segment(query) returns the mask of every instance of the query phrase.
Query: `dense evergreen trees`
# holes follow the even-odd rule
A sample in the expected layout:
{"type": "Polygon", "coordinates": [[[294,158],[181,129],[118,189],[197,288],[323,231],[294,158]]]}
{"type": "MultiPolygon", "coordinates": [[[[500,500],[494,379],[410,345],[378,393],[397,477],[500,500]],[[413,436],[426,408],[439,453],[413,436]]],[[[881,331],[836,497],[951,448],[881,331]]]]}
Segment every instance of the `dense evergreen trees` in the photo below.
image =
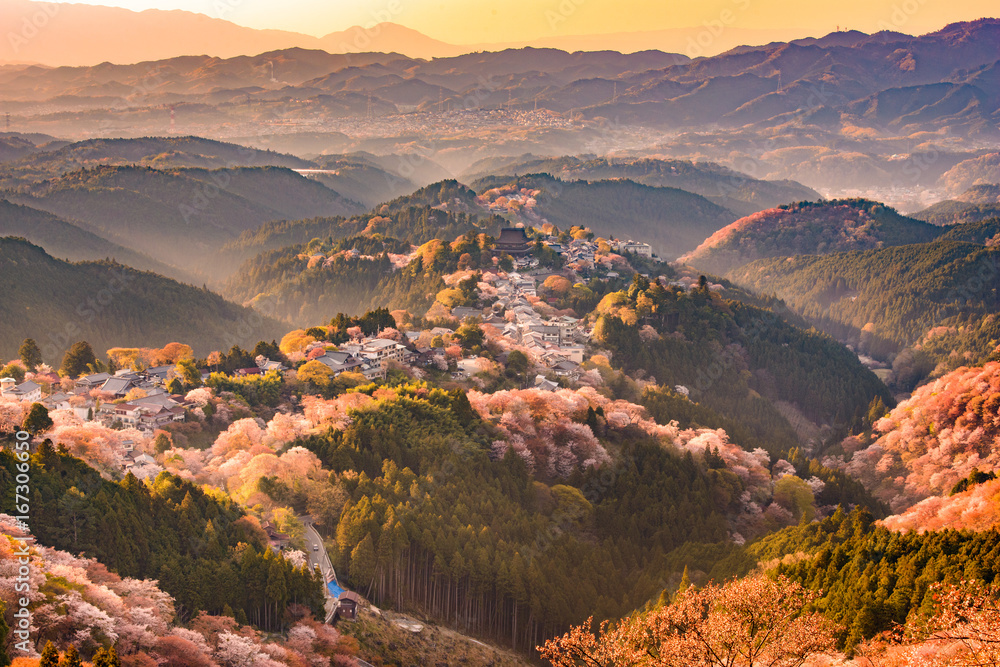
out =
{"type": "Polygon", "coordinates": [[[453,191],[443,187],[435,196],[422,196],[423,190],[380,207],[378,211],[354,217],[326,217],[303,220],[268,222],[255,229],[246,231],[223,249],[220,260],[229,268],[236,269],[241,263],[258,255],[290,246],[306,244],[316,238],[334,244],[358,238],[362,233],[397,239],[399,243],[419,245],[436,238],[453,238],[469,231],[484,232],[494,234],[505,224],[501,217],[487,215],[463,196],[458,197],[465,202],[459,210],[455,210],[453,191]],[[443,202],[451,204],[450,210],[433,209],[443,202]]]}
{"type": "Polygon", "coordinates": [[[0,358],[13,359],[26,337],[35,338],[49,364],[58,365],[64,352],[74,342],[86,339],[98,353],[113,347],[156,347],[178,340],[190,344],[198,354],[280,336],[283,328],[267,316],[233,304],[207,289],[194,287],[148,272],[140,272],[112,261],[70,263],[51,257],[40,248],[20,239],[0,238],[0,271],[5,281],[0,314],[5,326],[0,329],[0,358]]]}
{"type": "MultiPolygon", "coordinates": [[[[239,620],[272,630],[284,627],[286,606],[295,603],[308,607],[317,617],[323,613],[322,580],[319,574],[293,565],[268,547],[265,533],[228,499],[211,495],[173,475],[162,473],[149,487],[130,475],[118,483],[107,481],[81,461],[43,444],[31,459],[32,491],[32,528],[37,539],[43,544],[93,557],[122,576],[158,579],[162,588],[175,597],[178,615],[185,621],[203,610],[217,615],[232,609],[239,620]]],[[[6,450],[0,454],[0,487],[6,507],[13,505],[15,458],[6,450]]]]}
{"type": "Polygon", "coordinates": [[[37,344],[34,339],[28,338],[22,342],[18,352],[19,357],[28,370],[33,370],[43,362],[42,354],[37,344]]]}
{"type": "Polygon", "coordinates": [[[748,549],[751,555],[763,561],[799,553],[807,555],[779,565],[777,572],[822,593],[816,604],[826,615],[845,626],[838,643],[848,649],[884,630],[931,610],[934,592],[931,585],[937,582],[955,584],[964,579],[980,580],[990,584],[1000,578],[1000,532],[994,529],[981,532],[947,530],[936,532],[894,532],[876,524],[868,510],[858,509],[849,513],[842,510],[824,521],[786,529],[759,541],[748,549]]]}
{"type": "Polygon", "coordinates": [[[548,485],[535,480],[515,454],[493,462],[488,456],[492,427],[462,405],[463,394],[415,387],[396,389],[403,395],[375,410],[358,411],[347,429],[309,438],[303,444],[318,455],[325,467],[342,474],[349,497],[336,528],[338,571],[356,589],[383,604],[419,609],[449,624],[526,650],[592,613],[602,618],[617,617],[655,597],[667,586],[660,578],[688,563],[706,572],[729,559],[716,573],[721,578],[746,571],[749,564],[725,549],[692,550],[691,543],[712,544],[726,540],[733,478],[707,471],[689,455],[674,453],[636,429],[612,435],[619,462],[578,472],[563,484],[548,485]],[[675,551],[686,555],[670,560],[675,551]]]}
{"type": "MultiPolygon", "coordinates": [[[[668,403],[689,421],[711,423],[733,428],[732,435],[745,446],[760,445],[775,455],[797,446],[797,436],[776,405],[777,400],[793,404],[816,424],[826,424],[842,430],[861,425],[873,399],[879,397],[886,405],[894,402],[888,391],[849,351],[826,336],[794,327],[772,312],[734,300],[725,300],[703,287],[689,291],[664,287],[637,277],[627,291],[606,296],[597,309],[601,315],[594,331],[598,340],[612,351],[614,363],[629,372],[649,372],[661,386],[684,386],[701,407],[682,406],[676,399],[668,403]],[[654,331],[643,339],[639,325],[650,325],[654,331]],[[727,420],[709,417],[708,409],[727,420]]],[[[663,394],[648,404],[667,400],[663,394]]]]}
{"type": "Polygon", "coordinates": [[[248,301],[274,315],[306,327],[328,320],[333,313],[361,313],[381,308],[410,310],[418,313],[426,310],[439,292],[446,287],[442,276],[459,270],[492,267],[492,236],[469,229],[450,243],[435,239],[421,246],[416,257],[405,266],[397,271],[389,254],[399,241],[393,238],[355,239],[373,254],[352,254],[338,242],[320,242],[287,247],[264,253],[247,262],[225,287],[225,294],[241,303],[248,301]]]}
{"type": "Polygon", "coordinates": [[[97,362],[94,352],[90,344],[85,341],[80,341],[73,344],[63,357],[60,372],[66,377],[74,379],[91,371],[97,362]]]}
{"type": "Polygon", "coordinates": [[[758,261],[731,272],[732,279],[757,291],[775,294],[821,329],[875,358],[893,361],[898,386],[909,391],[942,364],[939,374],[953,369],[956,363],[979,365],[992,353],[1000,336],[1000,327],[995,316],[1000,303],[996,286],[1000,275],[1000,248],[984,245],[996,232],[996,222],[961,225],[934,242],[850,253],[758,261]]]}

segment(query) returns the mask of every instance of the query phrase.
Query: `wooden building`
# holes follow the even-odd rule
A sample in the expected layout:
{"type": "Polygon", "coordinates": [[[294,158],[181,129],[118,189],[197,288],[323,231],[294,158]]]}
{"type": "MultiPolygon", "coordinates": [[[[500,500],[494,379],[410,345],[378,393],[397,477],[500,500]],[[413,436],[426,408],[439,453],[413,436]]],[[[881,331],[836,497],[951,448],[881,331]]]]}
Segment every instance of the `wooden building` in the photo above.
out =
{"type": "Polygon", "coordinates": [[[497,255],[501,255],[505,253],[515,257],[520,256],[525,256],[531,253],[531,247],[526,233],[523,228],[510,227],[501,229],[500,235],[495,245],[495,251],[497,255]]]}
{"type": "Polygon", "coordinates": [[[352,621],[356,620],[360,605],[361,598],[357,593],[350,591],[345,591],[338,596],[337,617],[352,621]]]}

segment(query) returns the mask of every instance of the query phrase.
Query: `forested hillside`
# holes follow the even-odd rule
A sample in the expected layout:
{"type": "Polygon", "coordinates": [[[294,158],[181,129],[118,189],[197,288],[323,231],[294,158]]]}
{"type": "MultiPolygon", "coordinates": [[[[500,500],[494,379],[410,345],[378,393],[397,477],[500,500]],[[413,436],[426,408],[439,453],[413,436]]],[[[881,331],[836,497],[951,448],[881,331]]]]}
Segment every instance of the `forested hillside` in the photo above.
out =
{"type": "Polygon", "coordinates": [[[645,185],[680,189],[700,195],[738,215],[748,215],[756,211],[796,201],[820,199],[819,194],[811,189],[793,181],[771,181],[755,178],[714,163],[682,160],[643,158],[638,159],[573,157],[538,157],[526,155],[515,158],[487,158],[470,166],[463,176],[471,181],[495,174],[514,174],[547,173],[566,181],[582,179],[592,180],[626,179],[645,185]]]}
{"type": "Polygon", "coordinates": [[[80,663],[83,656],[98,664],[144,664],[209,665],[247,659],[265,665],[276,654],[289,660],[289,664],[335,659],[342,662],[354,654],[353,647],[337,630],[308,618],[291,619],[287,637],[267,636],[229,616],[200,614],[187,625],[178,619],[175,601],[155,580],[123,577],[107,569],[100,561],[35,543],[30,547],[26,558],[15,539],[27,536],[11,516],[0,517],[0,563],[15,574],[3,577],[5,588],[13,590],[19,566],[28,566],[36,580],[45,583],[33,594],[32,635],[39,640],[38,657],[16,656],[17,664],[80,663]],[[111,637],[116,639],[114,646],[102,645],[111,637]]]}
{"type": "MultiPolygon", "coordinates": [[[[534,476],[513,449],[505,456],[495,452],[496,427],[471,410],[464,396],[399,387],[400,399],[359,414],[348,427],[304,442],[334,472],[360,471],[346,486],[349,496],[336,530],[340,564],[350,581],[381,604],[417,607],[441,619],[524,651],[593,610],[603,616],[617,616],[657,595],[661,585],[656,578],[668,554],[688,542],[716,543],[727,538],[726,513],[733,511],[740,483],[735,476],[709,471],[690,458],[665,448],[640,430],[607,429],[606,442],[616,450],[615,460],[600,465],[577,463],[561,474],[547,473],[540,461],[534,476]]],[[[537,413],[547,423],[562,419],[559,449],[585,456],[581,421],[587,412],[562,415],[550,407],[537,413]]],[[[712,560],[697,563],[711,570],[712,560]]]]}
{"type": "MultiPolygon", "coordinates": [[[[422,170],[414,173],[412,164],[415,160],[410,156],[377,156],[367,153],[353,153],[340,155],[321,155],[314,159],[322,171],[308,174],[309,178],[315,179],[340,194],[369,208],[417,190],[422,183],[438,179],[424,177],[422,170]],[[401,175],[400,171],[408,171],[408,176],[401,175]]],[[[433,168],[433,163],[425,159],[421,159],[418,166],[433,168]]]]}
{"type": "MultiPolygon", "coordinates": [[[[43,544],[75,553],[85,552],[122,577],[159,580],[162,589],[174,597],[178,616],[185,621],[195,618],[201,610],[214,614],[235,613],[239,621],[273,629],[282,628],[285,608],[290,604],[302,604],[317,616],[322,615],[322,581],[309,570],[272,555],[260,524],[248,519],[231,500],[212,497],[190,483],[165,473],[147,488],[132,475],[117,483],[106,481],[93,468],[44,444],[31,461],[33,487],[31,523],[35,535],[43,544]],[[264,593],[279,588],[286,592],[278,598],[264,593]]],[[[16,460],[8,450],[0,453],[0,479],[5,505],[12,508],[16,460]]]]}
{"type": "Polygon", "coordinates": [[[562,181],[545,174],[518,177],[492,176],[473,183],[473,187],[480,193],[480,201],[492,210],[528,225],[540,227],[547,222],[561,229],[568,229],[575,225],[589,228],[605,238],[640,239],[650,244],[663,259],[673,259],[692,249],[705,238],[735,219],[736,215],[701,196],[674,188],[647,186],[627,180],[587,181],[562,181]]]}
{"type": "Polygon", "coordinates": [[[942,226],[977,222],[994,218],[1000,217],[1000,203],[970,203],[953,200],[944,200],[912,215],[913,218],[925,221],[931,224],[942,226]]]}
{"type": "MultiPolygon", "coordinates": [[[[275,315],[302,326],[308,326],[328,320],[331,313],[364,311],[384,307],[391,309],[402,308],[421,314],[432,305],[438,293],[446,288],[444,277],[459,270],[493,267],[491,249],[494,237],[469,231],[450,244],[434,239],[425,243],[412,254],[408,245],[394,238],[361,236],[332,241],[318,241],[264,253],[245,263],[224,288],[224,294],[235,301],[264,307],[275,315]]],[[[448,219],[459,221],[465,216],[448,215],[448,219]]]]}
{"type": "Polygon", "coordinates": [[[43,247],[51,256],[72,261],[111,259],[138,269],[151,271],[180,280],[187,280],[187,274],[174,267],[169,266],[148,256],[114,243],[83,227],[69,223],[47,212],[16,204],[0,198],[0,236],[11,236],[24,238],[32,243],[43,247]]]}
{"type": "Polygon", "coordinates": [[[488,215],[485,211],[476,211],[472,214],[463,211],[441,210],[424,204],[423,206],[402,206],[354,217],[314,218],[305,220],[268,222],[253,230],[246,231],[223,247],[219,259],[234,272],[246,260],[254,258],[254,262],[265,261],[256,255],[308,243],[314,239],[332,242],[359,235],[379,235],[415,245],[420,245],[436,238],[453,238],[474,230],[496,235],[505,222],[501,217],[488,215]]]}
{"type": "Polygon", "coordinates": [[[812,423],[844,432],[863,427],[873,402],[893,403],[887,388],[848,351],[829,337],[795,328],[770,311],[736,301],[724,299],[704,287],[689,292],[675,288],[665,288],[637,277],[627,291],[610,294],[600,302],[593,336],[613,353],[612,361],[630,373],[647,373],[664,387],[684,386],[696,402],[739,426],[733,433],[746,433],[745,446],[761,446],[774,456],[784,456],[799,443],[779,403],[793,404],[812,423]]]}
{"type": "Polygon", "coordinates": [[[177,137],[105,138],[92,139],[73,143],[58,143],[37,149],[23,158],[4,165],[0,186],[8,188],[27,183],[58,177],[63,174],[100,166],[119,166],[138,165],[161,169],[184,167],[216,169],[237,165],[249,167],[270,166],[293,168],[310,168],[312,164],[297,157],[194,136],[177,137]]]}
{"type": "Polygon", "coordinates": [[[11,201],[46,211],[72,222],[78,221],[119,244],[177,266],[191,273],[221,279],[209,259],[225,243],[269,220],[304,216],[350,214],[359,211],[360,206],[345,200],[336,193],[287,169],[271,168],[238,168],[214,171],[196,170],[165,171],[149,167],[120,166],[114,167],[99,166],[69,173],[22,188],[7,195],[11,201]]]}
{"type": "Polygon", "coordinates": [[[20,239],[0,238],[0,272],[4,277],[3,298],[0,302],[0,318],[4,323],[0,336],[0,347],[6,358],[14,355],[25,338],[36,337],[48,363],[58,365],[65,350],[76,341],[86,338],[98,352],[117,346],[161,346],[176,340],[185,340],[203,355],[213,349],[229,349],[233,344],[252,345],[256,340],[278,337],[283,333],[275,320],[227,301],[215,293],[107,261],[70,263],[52,258],[38,247],[20,239]]]}
{"type": "Polygon", "coordinates": [[[963,580],[976,580],[991,584],[1000,576],[996,555],[1000,539],[1000,532],[989,530],[981,533],[948,530],[921,534],[917,532],[899,533],[874,524],[872,516],[862,508],[850,513],[840,511],[832,517],[816,523],[787,529],[765,538],[747,549],[753,557],[767,562],[794,553],[797,557],[776,566],[776,572],[821,593],[816,605],[827,617],[840,623],[843,628],[838,637],[838,646],[849,649],[881,632],[930,612],[938,590],[931,585],[941,582],[955,584],[963,580]]]}
{"type": "MultiPolygon", "coordinates": [[[[989,474],[1000,468],[1000,419],[1000,348],[993,353],[994,360],[982,366],[960,368],[918,388],[913,395],[875,423],[870,444],[854,452],[844,468],[854,478],[860,481],[897,513],[930,496],[944,496],[957,489],[958,484],[976,473],[989,474]]],[[[847,443],[850,449],[856,449],[864,443],[853,441],[847,443]]]]}
{"type": "Polygon", "coordinates": [[[819,255],[856,250],[864,250],[931,241],[942,232],[925,223],[899,215],[896,211],[879,203],[865,200],[839,200],[828,202],[804,202],[761,211],[740,219],[714,233],[693,251],[680,259],[699,269],[720,275],[758,259],[802,255],[819,255]]]}
{"type": "Polygon", "coordinates": [[[1000,303],[996,289],[1000,251],[991,241],[996,232],[995,223],[985,222],[957,226],[936,242],[824,256],[803,256],[757,261],[729,273],[735,281],[755,291],[773,293],[820,328],[866,354],[893,363],[894,383],[902,389],[911,388],[928,376],[937,376],[962,364],[980,364],[992,354],[1000,337],[995,313],[1000,303]]]}

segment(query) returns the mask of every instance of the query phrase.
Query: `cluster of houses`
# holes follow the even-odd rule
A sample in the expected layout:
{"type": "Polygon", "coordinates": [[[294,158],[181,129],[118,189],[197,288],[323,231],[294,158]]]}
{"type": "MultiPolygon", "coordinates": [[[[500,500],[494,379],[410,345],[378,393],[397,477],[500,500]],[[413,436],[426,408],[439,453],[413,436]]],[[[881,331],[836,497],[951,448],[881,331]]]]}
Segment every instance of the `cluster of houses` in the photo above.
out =
{"type": "MultiPolygon", "coordinates": [[[[497,300],[492,306],[490,314],[483,318],[484,323],[496,326],[504,338],[524,349],[536,362],[557,376],[575,380],[580,375],[580,365],[584,360],[585,346],[590,337],[590,332],[579,319],[564,315],[544,319],[534,308],[529,298],[537,295],[536,277],[513,273],[500,275],[492,281],[497,293],[497,300]],[[501,317],[496,312],[503,312],[505,316],[501,317]]],[[[452,314],[458,316],[453,310],[452,314]]]]}
{"type": "MultiPolygon", "coordinates": [[[[558,236],[550,235],[541,239],[542,243],[564,259],[566,265],[573,267],[578,271],[585,274],[596,267],[599,248],[598,242],[587,239],[576,239],[566,242],[561,241],[558,236]]],[[[516,270],[530,270],[538,267],[539,261],[532,256],[532,246],[524,228],[516,227],[502,228],[495,244],[495,251],[498,255],[507,254],[513,258],[516,270]]],[[[655,258],[652,246],[643,242],[632,240],[611,239],[608,243],[612,251],[623,255],[632,254],[651,259],[655,258]]],[[[617,272],[611,271],[606,277],[613,278],[618,277],[617,272]]]]}
{"type": "MultiPolygon", "coordinates": [[[[585,239],[575,239],[567,243],[563,243],[556,237],[549,237],[543,240],[544,244],[564,258],[566,265],[575,267],[584,272],[594,268],[599,248],[596,242],[585,239]]],[[[630,240],[611,239],[608,243],[610,247],[614,252],[624,255],[629,253],[652,259],[654,255],[652,247],[647,243],[630,240]]],[[[617,277],[616,273],[608,276],[609,277],[617,277]]]]}
{"type": "MultiPolygon", "coordinates": [[[[545,319],[534,309],[531,299],[537,301],[538,279],[543,275],[535,276],[515,272],[507,273],[486,271],[481,278],[495,289],[496,299],[489,308],[453,307],[450,314],[461,322],[473,319],[496,329],[511,347],[518,347],[531,357],[534,362],[555,376],[575,380],[580,376],[580,365],[584,360],[585,346],[590,337],[590,332],[579,319],[563,315],[545,319]]],[[[440,348],[417,347],[411,355],[402,359],[406,363],[428,365],[435,362],[444,363],[444,351],[440,348]]],[[[413,344],[427,335],[447,337],[455,332],[450,328],[437,327],[428,331],[413,331],[405,333],[407,338],[413,344]]],[[[454,379],[461,379],[478,371],[478,359],[463,359],[458,361],[454,379]]],[[[550,382],[552,390],[558,386],[550,382]]]]}
{"type": "Polygon", "coordinates": [[[142,371],[124,369],[113,373],[98,373],[80,377],[75,381],[72,393],[54,393],[41,402],[51,409],[72,409],[82,420],[96,420],[108,426],[120,425],[150,434],[172,423],[184,420],[186,406],[182,400],[169,394],[164,388],[174,365],[148,368],[142,371]],[[100,402],[90,395],[96,390],[106,398],[100,402]]]}
{"type": "Polygon", "coordinates": [[[335,351],[328,351],[315,359],[330,368],[335,378],[344,372],[354,372],[362,374],[368,380],[385,379],[388,362],[393,361],[405,364],[413,364],[416,353],[405,345],[393,340],[377,338],[367,338],[342,345],[335,351]]]}

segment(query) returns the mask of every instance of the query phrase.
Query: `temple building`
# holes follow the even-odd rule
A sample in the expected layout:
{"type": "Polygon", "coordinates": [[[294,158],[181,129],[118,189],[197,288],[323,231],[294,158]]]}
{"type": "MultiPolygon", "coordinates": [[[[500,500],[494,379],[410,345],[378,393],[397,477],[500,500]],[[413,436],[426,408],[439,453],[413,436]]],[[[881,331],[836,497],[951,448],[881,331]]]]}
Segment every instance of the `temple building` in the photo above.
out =
{"type": "Polygon", "coordinates": [[[495,245],[495,251],[499,256],[505,253],[515,257],[529,255],[532,250],[527,234],[523,228],[508,227],[501,229],[500,235],[495,245]]]}

